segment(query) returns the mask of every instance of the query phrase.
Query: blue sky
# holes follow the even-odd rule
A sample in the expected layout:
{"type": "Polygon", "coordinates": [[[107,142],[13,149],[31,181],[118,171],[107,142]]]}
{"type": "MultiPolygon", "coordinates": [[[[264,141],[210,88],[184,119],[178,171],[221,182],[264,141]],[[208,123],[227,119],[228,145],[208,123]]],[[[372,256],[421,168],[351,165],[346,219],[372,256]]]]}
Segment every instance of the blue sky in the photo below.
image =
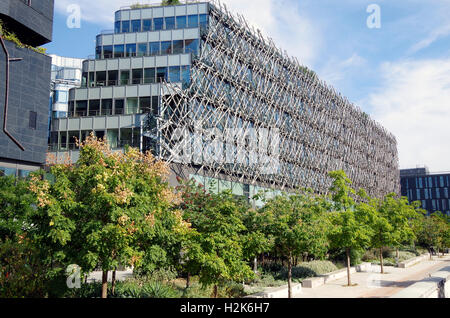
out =
{"type": "MultiPolygon", "coordinates": [[[[429,166],[432,171],[450,171],[450,124],[450,22],[450,0],[444,0],[339,0],[222,0],[230,9],[245,16],[250,22],[289,54],[298,58],[300,62],[317,72],[320,78],[333,86],[351,101],[370,114],[397,137],[401,169],[423,164],[429,166]],[[366,11],[371,3],[380,7],[381,29],[369,29],[366,21],[371,14],[366,11]]],[[[135,0],[55,0],[55,17],[53,43],[46,45],[48,53],[72,57],[86,58],[94,53],[96,35],[102,30],[113,29],[114,12],[121,7],[139,2],[135,0]],[[70,29],[66,26],[67,6],[72,3],[80,4],[82,21],[80,29],[70,29]]]]}

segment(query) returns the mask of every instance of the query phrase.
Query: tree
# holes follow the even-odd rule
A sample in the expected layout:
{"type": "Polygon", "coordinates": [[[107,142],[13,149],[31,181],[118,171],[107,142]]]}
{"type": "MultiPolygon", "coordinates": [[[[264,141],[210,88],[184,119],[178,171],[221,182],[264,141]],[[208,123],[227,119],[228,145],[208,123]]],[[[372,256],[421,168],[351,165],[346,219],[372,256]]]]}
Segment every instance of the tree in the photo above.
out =
{"type": "Polygon", "coordinates": [[[168,6],[177,5],[181,4],[179,0],[163,0],[161,4],[163,6],[168,6]]]}
{"type": "Polygon", "coordinates": [[[241,242],[241,236],[245,229],[239,214],[239,207],[229,190],[219,194],[207,194],[203,187],[191,180],[184,183],[178,188],[181,192],[183,201],[180,208],[184,211],[184,218],[192,227],[192,231],[188,233],[183,249],[186,268],[191,274],[198,274],[200,283],[204,286],[214,286],[213,298],[218,296],[218,287],[228,281],[240,282],[253,277],[253,273],[244,260],[241,242]]]}
{"type": "MultiPolygon", "coordinates": [[[[138,240],[154,227],[155,219],[166,211],[172,204],[173,194],[165,180],[168,170],[164,163],[156,161],[150,153],[142,154],[136,149],[130,148],[123,153],[113,153],[105,141],[91,136],[80,146],[80,158],[76,164],[53,164],[50,169],[56,181],[52,184],[34,177],[32,181],[32,189],[38,196],[40,201],[39,208],[51,216],[50,226],[58,228],[64,221],[74,225],[68,233],[55,232],[56,236],[64,234],[63,238],[68,242],[67,251],[68,260],[81,266],[85,272],[89,272],[100,266],[102,273],[102,298],[107,298],[108,272],[116,270],[119,265],[130,266],[139,266],[145,253],[138,240]]],[[[180,214],[177,219],[180,227],[184,226],[180,214]]]]}
{"type": "Polygon", "coordinates": [[[347,266],[348,286],[352,286],[350,272],[350,253],[352,249],[359,249],[367,247],[370,243],[371,236],[373,232],[370,226],[370,221],[373,209],[367,204],[360,204],[357,209],[354,199],[351,196],[357,194],[355,190],[351,188],[351,180],[347,178],[345,171],[338,171],[330,172],[329,176],[334,179],[329,191],[332,193],[331,200],[332,204],[330,208],[332,212],[330,216],[332,227],[329,233],[329,239],[333,247],[345,249],[347,258],[346,262],[347,266]]]}
{"type": "Polygon", "coordinates": [[[311,195],[307,190],[305,193],[289,196],[285,195],[277,197],[267,202],[266,206],[261,209],[267,215],[268,223],[266,232],[274,237],[274,244],[275,248],[282,256],[287,258],[288,262],[288,297],[292,298],[292,270],[294,257],[307,253],[317,256],[324,256],[327,250],[327,226],[326,219],[323,214],[323,208],[319,199],[311,195]]]}

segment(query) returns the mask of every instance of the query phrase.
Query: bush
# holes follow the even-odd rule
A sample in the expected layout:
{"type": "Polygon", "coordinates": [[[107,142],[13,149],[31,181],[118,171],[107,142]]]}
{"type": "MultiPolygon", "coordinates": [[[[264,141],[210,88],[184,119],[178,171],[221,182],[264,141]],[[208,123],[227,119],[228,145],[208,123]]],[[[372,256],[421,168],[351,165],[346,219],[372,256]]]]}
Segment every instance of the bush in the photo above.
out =
{"type": "MultiPolygon", "coordinates": [[[[358,249],[352,248],[350,254],[350,260],[351,266],[353,266],[361,264],[363,260],[362,259],[366,251],[362,249],[358,249]]],[[[338,250],[330,251],[330,260],[331,260],[336,263],[342,263],[346,265],[347,259],[346,252],[343,248],[338,250]]]]}

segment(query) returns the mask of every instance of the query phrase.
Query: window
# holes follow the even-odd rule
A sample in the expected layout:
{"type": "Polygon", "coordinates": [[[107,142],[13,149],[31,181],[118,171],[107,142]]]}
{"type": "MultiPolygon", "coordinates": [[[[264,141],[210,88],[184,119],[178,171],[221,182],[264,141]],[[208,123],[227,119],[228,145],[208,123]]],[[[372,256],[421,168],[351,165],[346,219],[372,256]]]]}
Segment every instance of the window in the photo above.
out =
{"type": "Polygon", "coordinates": [[[194,28],[198,27],[199,23],[198,15],[189,15],[188,18],[188,27],[190,28],[194,28]]]}
{"type": "Polygon", "coordinates": [[[66,91],[61,91],[57,90],[59,91],[55,91],[55,102],[60,103],[67,103],[68,101],[68,92],[66,91]]]}
{"type": "Polygon", "coordinates": [[[151,31],[152,29],[152,20],[150,19],[145,19],[147,20],[143,20],[143,29],[144,33],[146,31],[151,31]]]}
{"type": "Polygon", "coordinates": [[[162,18],[155,18],[154,21],[154,30],[156,31],[161,30],[163,29],[164,19],[162,18]]]}
{"type": "Polygon", "coordinates": [[[183,87],[186,87],[190,85],[190,66],[182,66],[181,69],[181,80],[183,84],[183,87]]]}
{"type": "Polygon", "coordinates": [[[102,57],[102,48],[103,47],[99,46],[97,47],[96,48],[96,59],[101,59],[102,57]]]}
{"type": "Polygon", "coordinates": [[[113,56],[113,46],[104,46],[103,49],[103,56],[105,59],[112,58],[113,56]]]}
{"type": "Polygon", "coordinates": [[[436,198],[439,199],[440,199],[440,189],[438,188],[436,188],[436,198]]]}
{"type": "Polygon", "coordinates": [[[77,100],[76,105],[75,117],[79,117],[86,116],[87,114],[87,101],[78,101],[77,100]]]}
{"type": "Polygon", "coordinates": [[[143,72],[143,70],[141,69],[133,69],[132,72],[132,84],[142,84],[143,72]]]}
{"type": "Polygon", "coordinates": [[[201,14],[199,17],[199,24],[201,28],[206,28],[208,25],[208,15],[206,14],[201,14]]]}
{"type": "Polygon", "coordinates": [[[158,68],[157,69],[157,80],[158,84],[160,82],[167,81],[167,67],[160,67],[158,68]]]}
{"type": "Polygon", "coordinates": [[[120,85],[128,85],[129,83],[130,75],[130,71],[128,70],[122,70],[120,74],[120,85]]]}
{"type": "Polygon", "coordinates": [[[82,82],[81,86],[83,87],[87,87],[88,72],[87,74],[87,72],[83,72],[82,77],[82,82]]]}
{"type": "Polygon", "coordinates": [[[126,56],[129,57],[135,57],[136,55],[136,44],[127,44],[126,47],[126,56]]]}
{"type": "Polygon", "coordinates": [[[89,103],[89,111],[88,116],[98,116],[100,113],[100,100],[90,100],[89,103]]]}
{"type": "Polygon", "coordinates": [[[114,149],[118,148],[119,136],[119,130],[117,129],[109,129],[107,132],[107,137],[108,145],[113,149],[114,149]]]}
{"type": "Polygon", "coordinates": [[[76,144],[80,137],[79,135],[79,131],[69,131],[68,134],[68,148],[71,150],[76,149],[78,148],[76,144]]]}
{"type": "Polygon", "coordinates": [[[89,72],[89,87],[94,87],[95,85],[95,73],[93,72],[89,72]]]}
{"type": "Polygon", "coordinates": [[[136,114],[138,111],[138,98],[134,98],[134,97],[132,98],[127,98],[127,102],[125,115],[126,114],[136,114]]]}
{"type": "Polygon", "coordinates": [[[166,17],[165,20],[166,30],[170,30],[175,29],[175,17],[166,17]]]}
{"type": "Polygon", "coordinates": [[[119,58],[124,57],[124,45],[115,45],[114,48],[114,58],[119,58]]]}
{"type": "Polygon", "coordinates": [[[169,81],[172,82],[180,82],[180,68],[179,66],[169,67],[169,81]]]}
{"type": "Polygon", "coordinates": [[[141,20],[132,20],[131,22],[132,32],[141,32],[141,20]]]}
{"type": "Polygon", "coordinates": [[[418,189],[416,190],[417,194],[416,200],[417,199],[418,200],[422,199],[420,197],[420,189],[418,189]]]}
{"type": "Polygon", "coordinates": [[[75,111],[75,106],[74,101],[70,101],[69,104],[68,109],[69,113],[69,117],[73,116],[75,111]]]}
{"type": "Polygon", "coordinates": [[[193,39],[191,40],[185,40],[185,53],[191,53],[195,56],[198,55],[199,49],[199,40],[197,39],[193,39]]]}
{"type": "Polygon", "coordinates": [[[182,40],[175,40],[177,41],[173,41],[173,54],[183,54],[184,52],[184,41],[182,40]]]}
{"type": "Polygon", "coordinates": [[[158,116],[159,114],[159,98],[158,96],[154,96],[150,99],[152,99],[152,109],[153,115],[158,116]]]}
{"type": "Polygon", "coordinates": [[[152,56],[160,55],[160,42],[150,42],[149,45],[149,54],[152,56]]]}
{"type": "Polygon", "coordinates": [[[148,47],[147,43],[142,43],[138,44],[138,54],[136,55],[141,56],[146,56],[147,54],[147,45],[148,47]]]}
{"type": "Polygon", "coordinates": [[[118,71],[116,70],[112,71],[108,71],[108,77],[107,86],[114,86],[118,85],[118,71]]]}
{"type": "Polygon", "coordinates": [[[96,86],[98,87],[102,86],[106,86],[106,71],[96,72],[96,86]]]}
{"type": "Polygon", "coordinates": [[[122,33],[126,33],[130,32],[130,21],[122,21],[122,33]]]}
{"type": "Polygon", "coordinates": [[[103,101],[102,99],[101,110],[101,115],[108,116],[112,115],[113,113],[113,103],[112,99],[104,99],[103,101]]]}
{"type": "Polygon", "coordinates": [[[161,55],[167,55],[172,54],[172,42],[170,41],[164,41],[162,42],[161,43],[161,55]]]}
{"type": "Polygon", "coordinates": [[[149,97],[141,97],[139,100],[139,107],[140,113],[151,113],[152,110],[151,105],[151,98],[149,97]]]}
{"type": "Polygon", "coordinates": [[[156,80],[155,79],[156,73],[155,68],[146,68],[144,71],[144,84],[148,84],[155,83],[156,80]]]}
{"type": "Polygon", "coordinates": [[[37,112],[31,111],[29,113],[29,128],[35,130],[37,127],[37,112]]]}
{"type": "Polygon", "coordinates": [[[117,33],[120,33],[121,31],[121,23],[120,21],[116,21],[115,24],[115,31],[113,32],[117,33]]]}
{"type": "Polygon", "coordinates": [[[185,16],[178,16],[177,18],[176,16],[176,20],[177,28],[179,29],[186,28],[187,26],[187,17],[185,16]]]}
{"type": "Polygon", "coordinates": [[[119,115],[124,114],[124,100],[122,99],[116,99],[114,103],[114,114],[119,115]]]}

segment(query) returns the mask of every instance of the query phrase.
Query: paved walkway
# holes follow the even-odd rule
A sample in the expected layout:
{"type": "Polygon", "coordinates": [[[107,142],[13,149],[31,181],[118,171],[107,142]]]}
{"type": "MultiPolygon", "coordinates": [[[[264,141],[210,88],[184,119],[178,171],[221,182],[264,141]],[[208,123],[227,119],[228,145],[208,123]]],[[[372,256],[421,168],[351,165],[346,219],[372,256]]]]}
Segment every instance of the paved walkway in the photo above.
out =
{"type": "Polygon", "coordinates": [[[372,265],[372,272],[363,272],[351,274],[352,284],[358,284],[355,286],[347,287],[347,277],[331,281],[324,285],[313,289],[305,288],[302,289],[302,293],[295,298],[378,298],[389,297],[397,293],[401,290],[423,279],[445,267],[450,266],[450,255],[447,255],[442,258],[438,258],[437,256],[433,256],[433,260],[427,260],[413,266],[405,269],[389,266],[384,266],[385,274],[381,274],[380,266],[372,265]]]}

